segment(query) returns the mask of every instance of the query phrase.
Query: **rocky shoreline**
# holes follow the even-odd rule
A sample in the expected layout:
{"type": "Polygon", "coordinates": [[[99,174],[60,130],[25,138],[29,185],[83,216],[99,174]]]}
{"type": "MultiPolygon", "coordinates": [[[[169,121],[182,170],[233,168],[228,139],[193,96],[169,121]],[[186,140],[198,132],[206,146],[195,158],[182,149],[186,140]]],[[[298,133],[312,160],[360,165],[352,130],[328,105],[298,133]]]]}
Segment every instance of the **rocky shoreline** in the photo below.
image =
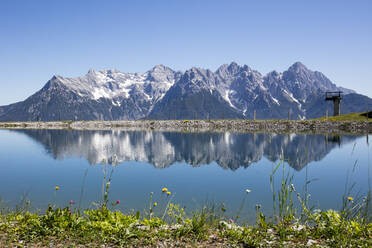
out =
{"type": "Polygon", "coordinates": [[[245,133],[250,132],[270,132],[274,133],[293,132],[299,133],[304,132],[329,133],[337,133],[341,132],[350,133],[372,133],[372,122],[368,121],[330,121],[308,120],[219,120],[138,120],[134,121],[67,121],[45,122],[0,122],[0,129],[61,129],[84,130],[108,130],[115,129],[138,130],[170,131],[193,132],[241,132],[245,133]]]}

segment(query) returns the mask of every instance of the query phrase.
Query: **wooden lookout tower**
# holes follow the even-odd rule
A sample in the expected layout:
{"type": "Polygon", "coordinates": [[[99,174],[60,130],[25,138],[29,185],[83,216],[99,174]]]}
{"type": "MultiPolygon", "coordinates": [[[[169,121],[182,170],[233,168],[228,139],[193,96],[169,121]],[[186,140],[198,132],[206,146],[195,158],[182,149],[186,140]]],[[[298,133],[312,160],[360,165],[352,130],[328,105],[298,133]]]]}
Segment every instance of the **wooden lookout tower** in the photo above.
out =
{"type": "Polygon", "coordinates": [[[344,92],[338,91],[334,92],[326,92],[325,95],[325,101],[333,101],[334,107],[334,116],[336,116],[340,115],[340,105],[342,98],[342,93],[344,92]]]}

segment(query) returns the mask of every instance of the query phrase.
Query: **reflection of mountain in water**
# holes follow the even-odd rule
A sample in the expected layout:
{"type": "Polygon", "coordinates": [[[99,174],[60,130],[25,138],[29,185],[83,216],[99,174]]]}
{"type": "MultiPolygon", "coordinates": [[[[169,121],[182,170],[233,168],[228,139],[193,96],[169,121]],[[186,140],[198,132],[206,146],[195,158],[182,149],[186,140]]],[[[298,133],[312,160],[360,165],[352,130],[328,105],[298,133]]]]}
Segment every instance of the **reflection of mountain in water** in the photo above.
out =
{"type": "Polygon", "coordinates": [[[115,164],[125,161],[138,161],[151,163],[158,168],[168,167],[176,162],[186,162],[194,166],[209,164],[214,161],[223,168],[235,170],[241,167],[248,167],[252,162],[256,162],[265,157],[273,162],[280,159],[282,152],[289,165],[298,171],[313,161],[318,161],[322,159],[334,148],[340,145],[355,140],[358,136],[326,136],[319,134],[266,134],[262,133],[252,134],[210,133],[188,133],[166,132],[134,131],[78,131],[56,130],[22,130],[18,131],[26,134],[44,145],[48,152],[56,159],[61,159],[73,156],[84,157],[92,164],[102,163],[115,164]]]}

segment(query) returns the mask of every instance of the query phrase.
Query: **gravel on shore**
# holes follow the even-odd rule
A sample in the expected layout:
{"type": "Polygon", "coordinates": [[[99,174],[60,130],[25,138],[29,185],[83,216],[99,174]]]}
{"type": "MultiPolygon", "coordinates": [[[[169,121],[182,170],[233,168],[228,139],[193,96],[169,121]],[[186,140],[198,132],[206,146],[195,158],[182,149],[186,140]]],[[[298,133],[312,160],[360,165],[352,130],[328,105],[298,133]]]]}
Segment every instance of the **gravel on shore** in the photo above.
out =
{"type": "Polygon", "coordinates": [[[299,133],[303,132],[336,133],[342,132],[351,133],[364,133],[362,134],[372,133],[372,122],[366,121],[330,121],[308,120],[137,120],[133,121],[64,121],[42,122],[0,122],[0,129],[61,129],[84,130],[109,130],[113,129],[134,130],[174,131],[189,132],[270,132],[276,133],[289,132],[295,132],[299,133]]]}

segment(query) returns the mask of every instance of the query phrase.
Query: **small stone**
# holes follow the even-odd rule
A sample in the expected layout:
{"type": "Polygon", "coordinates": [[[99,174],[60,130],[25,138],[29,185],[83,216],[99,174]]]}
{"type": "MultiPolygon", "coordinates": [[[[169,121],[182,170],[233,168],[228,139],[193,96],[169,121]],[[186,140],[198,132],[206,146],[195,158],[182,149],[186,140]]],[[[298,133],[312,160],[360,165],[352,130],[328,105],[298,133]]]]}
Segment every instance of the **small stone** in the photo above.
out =
{"type": "Polygon", "coordinates": [[[216,240],[217,239],[215,235],[213,235],[213,234],[208,237],[212,240],[216,240]]]}
{"type": "Polygon", "coordinates": [[[275,242],[271,241],[265,240],[266,243],[270,245],[274,243],[275,242]]]}
{"type": "Polygon", "coordinates": [[[231,224],[225,221],[220,221],[219,223],[220,227],[228,229],[234,229],[243,230],[243,228],[242,227],[237,225],[233,223],[231,223],[231,224]]]}
{"type": "Polygon", "coordinates": [[[134,227],[141,230],[150,230],[150,227],[140,223],[134,223],[130,224],[130,227],[134,227]]]}
{"type": "Polygon", "coordinates": [[[167,225],[162,225],[158,228],[161,230],[168,230],[169,228],[169,226],[167,225]]]}
{"type": "Polygon", "coordinates": [[[148,226],[143,225],[141,226],[136,227],[141,230],[150,230],[150,227],[148,226]]]}
{"type": "Polygon", "coordinates": [[[309,239],[306,245],[308,246],[312,246],[313,245],[318,243],[316,242],[318,241],[314,240],[309,239]]]}
{"type": "Polygon", "coordinates": [[[295,226],[294,226],[291,228],[295,231],[300,231],[306,227],[303,225],[297,225],[295,226]]]}
{"type": "Polygon", "coordinates": [[[173,230],[175,230],[180,228],[183,226],[180,224],[174,224],[176,225],[172,225],[170,228],[173,230]]]}

